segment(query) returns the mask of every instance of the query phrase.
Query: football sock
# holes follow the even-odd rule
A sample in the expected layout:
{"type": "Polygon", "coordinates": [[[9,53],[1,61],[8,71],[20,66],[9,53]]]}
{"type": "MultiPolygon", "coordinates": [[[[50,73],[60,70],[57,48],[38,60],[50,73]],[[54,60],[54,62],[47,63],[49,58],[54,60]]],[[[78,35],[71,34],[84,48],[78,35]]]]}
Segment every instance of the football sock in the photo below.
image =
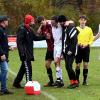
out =
{"type": "Polygon", "coordinates": [[[62,79],[62,69],[60,67],[56,67],[56,75],[57,79],[62,79]]]}
{"type": "Polygon", "coordinates": [[[76,79],[79,81],[80,69],[76,69],[76,79]]]}
{"type": "Polygon", "coordinates": [[[47,68],[47,72],[50,82],[53,82],[52,70],[51,68],[47,68]]]}
{"type": "Polygon", "coordinates": [[[88,73],[88,69],[83,69],[83,82],[86,82],[87,77],[88,73]]]}

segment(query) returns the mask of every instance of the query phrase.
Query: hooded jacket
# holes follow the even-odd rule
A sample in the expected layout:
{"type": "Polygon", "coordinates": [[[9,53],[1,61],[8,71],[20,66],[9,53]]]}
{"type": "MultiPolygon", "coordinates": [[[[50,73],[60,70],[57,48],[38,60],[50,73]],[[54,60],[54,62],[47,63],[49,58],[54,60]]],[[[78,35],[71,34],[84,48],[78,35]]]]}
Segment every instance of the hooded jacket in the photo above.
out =
{"type": "Polygon", "coordinates": [[[77,39],[78,31],[75,26],[70,25],[66,27],[63,34],[62,39],[63,37],[62,46],[62,50],[64,54],[67,54],[68,52],[69,51],[73,53],[71,54],[75,56],[77,53],[77,39]]]}
{"type": "Polygon", "coordinates": [[[45,40],[45,37],[39,37],[35,35],[30,26],[31,20],[35,19],[30,15],[26,15],[25,17],[24,24],[19,26],[17,33],[17,45],[20,58],[23,62],[23,60],[26,61],[24,60],[30,61],[34,61],[33,46],[33,41],[36,41],[45,40]]]}
{"type": "MultiPolygon", "coordinates": [[[[7,62],[8,61],[9,47],[8,45],[7,32],[6,28],[5,28],[1,26],[0,27],[0,56],[5,55],[6,57],[7,62]]],[[[1,61],[1,60],[0,59],[0,61],[1,61]]]]}

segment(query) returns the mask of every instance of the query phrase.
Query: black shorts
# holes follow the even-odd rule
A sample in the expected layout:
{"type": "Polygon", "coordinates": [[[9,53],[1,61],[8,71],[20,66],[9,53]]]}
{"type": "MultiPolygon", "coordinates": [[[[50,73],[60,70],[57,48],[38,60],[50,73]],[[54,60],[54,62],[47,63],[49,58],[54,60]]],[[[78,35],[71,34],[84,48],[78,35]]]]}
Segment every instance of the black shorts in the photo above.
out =
{"type": "Polygon", "coordinates": [[[76,63],[81,63],[83,59],[83,62],[89,62],[90,49],[90,47],[89,46],[85,48],[84,49],[79,46],[78,45],[78,49],[76,57],[76,63]]]}
{"type": "Polygon", "coordinates": [[[49,51],[47,50],[45,58],[45,60],[54,60],[54,55],[53,51],[49,51]]]}

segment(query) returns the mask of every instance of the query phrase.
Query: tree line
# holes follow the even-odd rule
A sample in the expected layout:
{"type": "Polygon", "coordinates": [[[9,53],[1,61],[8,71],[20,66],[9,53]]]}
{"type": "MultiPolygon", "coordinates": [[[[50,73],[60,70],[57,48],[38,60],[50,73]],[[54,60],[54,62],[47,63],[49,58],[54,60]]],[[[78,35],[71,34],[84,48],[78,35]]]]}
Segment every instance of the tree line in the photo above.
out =
{"type": "Polygon", "coordinates": [[[100,6],[99,8],[100,4],[100,1],[98,0],[91,0],[93,1],[89,0],[0,0],[0,15],[6,15],[10,16],[10,23],[9,28],[10,26],[9,30],[10,28],[10,34],[15,34],[17,28],[19,24],[23,22],[24,16],[27,14],[31,14],[35,16],[35,17],[40,15],[44,15],[47,19],[51,19],[49,18],[53,15],[65,14],[64,15],[68,16],[68,18],[74,20],[77,24],[78,16],[81,14],[85,14],[87,15],[89,19],[89,23],[87,24],[92,27],[94,31],[96,31],[98,27],[98,25],[100,22],[100,6]]]}

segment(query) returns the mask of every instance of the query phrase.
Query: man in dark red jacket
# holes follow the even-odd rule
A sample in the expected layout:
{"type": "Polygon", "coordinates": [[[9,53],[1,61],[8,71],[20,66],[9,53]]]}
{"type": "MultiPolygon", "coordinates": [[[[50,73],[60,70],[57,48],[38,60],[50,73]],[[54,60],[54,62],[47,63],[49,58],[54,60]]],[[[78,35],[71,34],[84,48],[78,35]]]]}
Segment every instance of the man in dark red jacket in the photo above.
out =
{"type": "Polygon", "coordinates": [[[46,39],[47,45],[47,50],[45,58],[45,65],[49,79],[49,82],[43,86],[53,86],[54,83],[52,73],[51,64],[54,59],[53,56],[54,42],[52,34],[52,30],[51,26],[43,16],[38,16],[40,17],[37,17],[38,24],[39,22],[41,24],[37,31],[37,33],[46,37],[48,38],[46,39]]]}
{"type": "Polygon", "coordinates": [[[17,75],[17,76],[14,81],[13,86],[17,88],[22,88],[20,84],[20,83],[22,79],[24,74],[26,74],[26,82],[28,81],[32,81],[32,68],[31,61],[34,61],[33,46],[33,41],[45,40],[44,39],[46,38],[44,37],[39,37],[35,35],[31,28],[31,26],[35,24],[35,22],[34,17],[30,15],[26,15],[24,20],[24,24],[19,26],[17,33],[17,45],[20,58],[22,63],[19,71],[17,75]]]}

